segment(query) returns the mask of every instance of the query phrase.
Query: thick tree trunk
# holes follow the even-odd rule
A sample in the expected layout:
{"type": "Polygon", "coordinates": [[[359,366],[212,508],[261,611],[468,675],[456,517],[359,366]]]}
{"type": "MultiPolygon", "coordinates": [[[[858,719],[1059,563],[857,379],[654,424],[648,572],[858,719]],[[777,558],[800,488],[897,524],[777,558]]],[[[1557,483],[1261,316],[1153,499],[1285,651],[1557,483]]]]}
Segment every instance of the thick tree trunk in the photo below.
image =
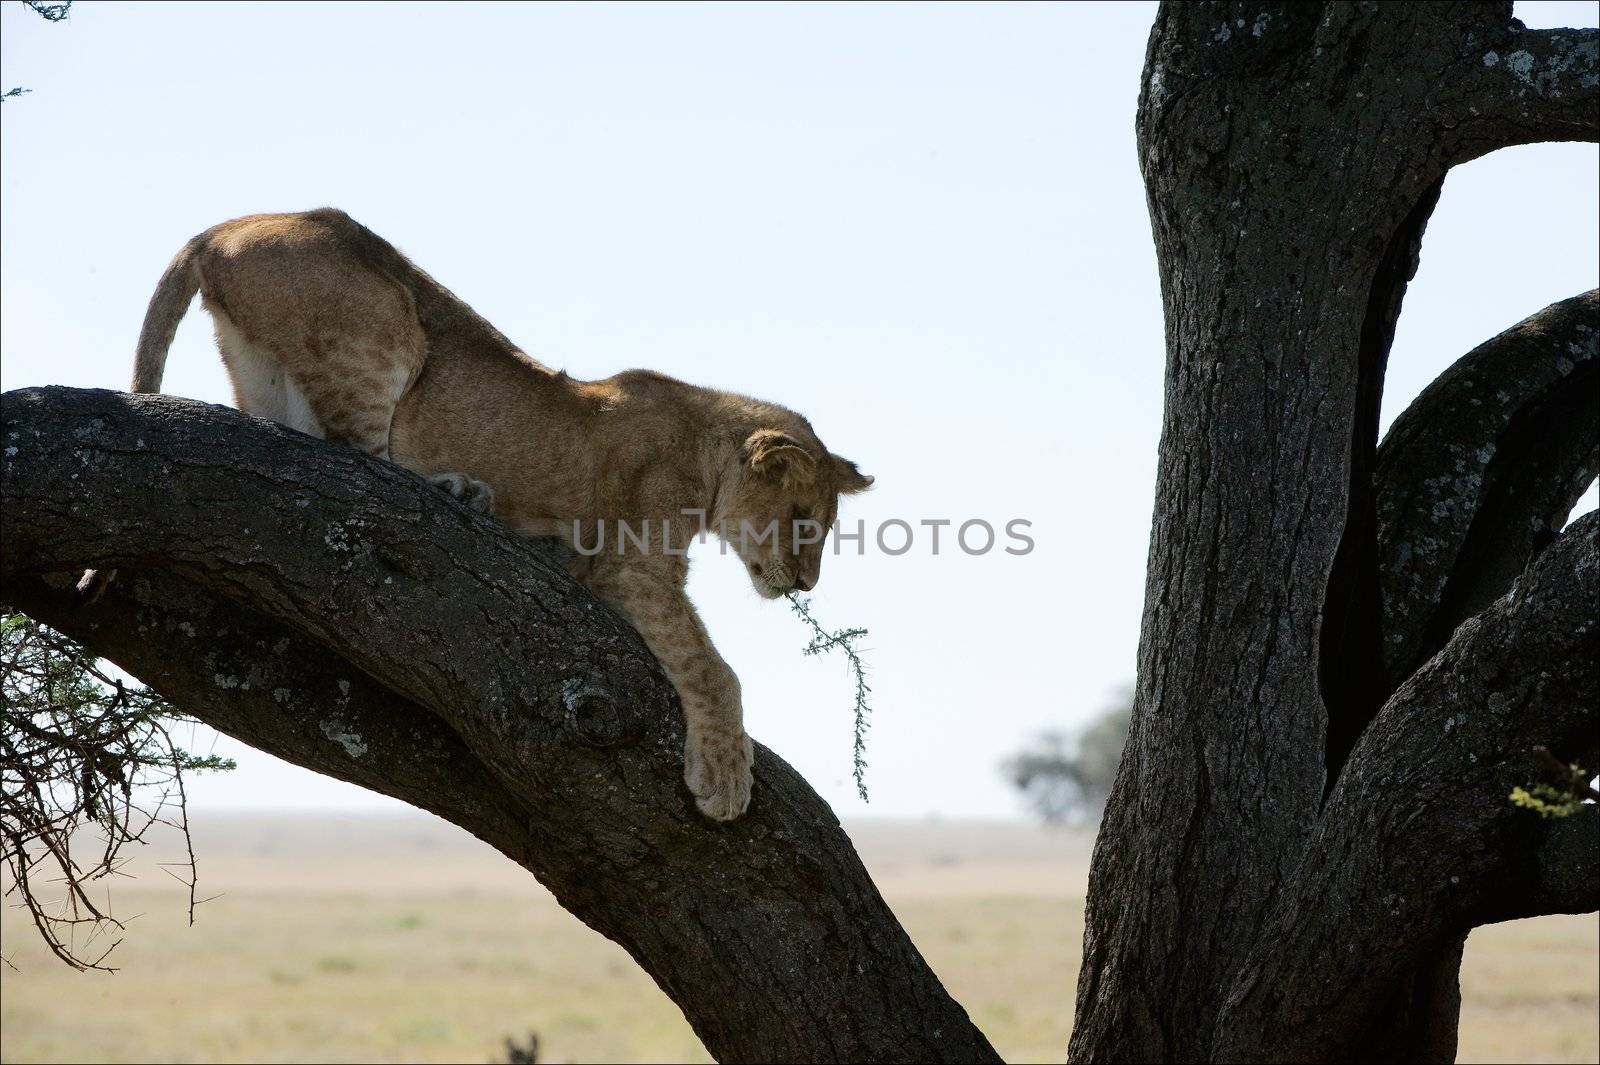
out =
{"type": "Polygon", "coordinates": [[[531,871],[569,911],[624,947],[679,1005],[712,1055],[736,1061],[998,1061],[993,1049],[939,983],[880,897],[831,811],[781,758],[759,749],[754,803],[745,818],[723,826],[700,817],[681,779],[682,723],[671,688],[633,630],[574,583],[548,556],[397,467],[221,408],[165,398],[43,388],[0,397],[4,468],[0,571],[5,601],[74,637],[217,729],[294,763],[397,797],[463,826],[531,871]],[[85,566],[118,566],[121,574],[100,603],[75,608],[70,581],[85,566]]]}
{"type": "Polygon", "coordinates": [[[1072,1056],[1077,1061],[1452,1059],[1461,943],[1472,926],[1519,913],[1595,908],[1595,890],[1544,894],[1536,886],[1593,845],[1593,808],[1553,832],[1505,800],[1536,743],[1571,757],[1592,748],[1596,716],[1596,521],[1578,523],[1506,594],[1593,475],[1597,315],[1593,293],[1512,330],[1476,362],[1499,419],[1454,415],[1472,375],[1441,380],[1379,453],[1376,432],[1385,360],[1428,217],[1449,166],[1511,143],[1597,137],[1596,31],[1524,31],[1504,4],[1167,4],[1151,34],[1137,129],[1161,274],[1167,331],[1166,401],[1133,727],[1094,854],[1072,1056]]]}

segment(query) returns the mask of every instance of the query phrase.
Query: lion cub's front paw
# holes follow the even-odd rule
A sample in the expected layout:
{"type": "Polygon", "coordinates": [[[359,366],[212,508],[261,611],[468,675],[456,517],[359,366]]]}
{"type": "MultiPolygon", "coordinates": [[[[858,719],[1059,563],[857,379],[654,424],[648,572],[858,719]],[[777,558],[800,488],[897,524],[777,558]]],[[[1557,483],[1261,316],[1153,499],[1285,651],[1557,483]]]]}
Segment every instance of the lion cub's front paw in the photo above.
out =
{"type": "Polygon", "coordinates": [[[752,785],[753,745],[748,735],[741,730],[736,733],[690,730],[685,743],[685,780],[701,813],[715,820],[726,821],[739,817],[748,807],[752,785]]]}
{"type": "Polygon", "coordinates": [[[429,482],[480,513],[492,514],[494,506],[494,492],[491,486],[485,482],[472,479],[460,473],[443,473],[434,475],[428,478],[429,482]]]}

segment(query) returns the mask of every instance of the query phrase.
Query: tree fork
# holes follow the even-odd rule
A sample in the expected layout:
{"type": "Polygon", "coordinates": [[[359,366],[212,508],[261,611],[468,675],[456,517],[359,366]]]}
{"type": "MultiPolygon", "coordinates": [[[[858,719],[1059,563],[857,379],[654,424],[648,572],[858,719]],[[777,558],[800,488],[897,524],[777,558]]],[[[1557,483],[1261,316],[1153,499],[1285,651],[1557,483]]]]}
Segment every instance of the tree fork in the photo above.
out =
{"type": "MultiPolygon", "coordinates": [[[[1475,568],[1437,626],[1409,646],[1430,648],[1396,674],[1385,675],[1381,637],[1399,617],[1440,618],[1437,597],[1395,602],[1389,572],[1400,541],[1384,496],[1407,469],[1402,446],[1375,451],[1376,415],[1389,343],[1428,214],[1450,167],[1509,144],[1600,136],[1596,30],[1527,31],[1511,17],[1510,3],[1397,4],[1163,3],[1150,38],[1136,128],[1160,270],[1167,337],[1166,397],[1134,712],[1126,752],[1093,854],[1073,1061],[1447,1059],[1454,1054],[1460,941],[1474,920],[1435,931],[1352,986],[1322,1025],[1268,1024],[1240,1005],[1242,973],[1283,936],[1282,909],[1308,886],[1314,848],[1349,829],[1357,783],[1406,804],[1405,765],[1379,774],[1359,752],[1424,670],[1494,611],[1508,581],[1539,552],[1531,541],[1478,527],[1495,544],[1463,552],[1475,568]]],[[[1482,504],[1507,529],[1532,512],[1544,514],[1547,544],[1584,475],[1583,431],[1497,436],[1507,490],[1482,504]],[[1539,462],[1563,467],[1550,485],[1524,475],[1539,462]]],[[[1329,942],[1271,971],[1285,1002],[1313,996],[1337,961],[1329,942]]],[[[1528,708],[1553,729],[1587,684],[1576,661],[1560,660],[1551,705],[1528,708]]],[[[1478,818],[1518,814],[1479,777],[1479,789],[1450,791],[1478,818]]],[[[1378,944],[1407,918],[1377,909],[1339,935],[1378,944]]],[[[1569,424],[1583,408],[1564,384],[1547,410],[1569,424]]],[[[1405,856],[1422,866],[1441,860],[1436,839],[1405,856]]],[[[1418,727],[1444,731],[1451,712],[1436,705],[1418,727]]],[[[1579,570],[1593,559],[1570,545],[1558,557],[1579,570]]],[[[1327,914],[1310,907],[1298,912],[1308,927],[1327,914]]]]}

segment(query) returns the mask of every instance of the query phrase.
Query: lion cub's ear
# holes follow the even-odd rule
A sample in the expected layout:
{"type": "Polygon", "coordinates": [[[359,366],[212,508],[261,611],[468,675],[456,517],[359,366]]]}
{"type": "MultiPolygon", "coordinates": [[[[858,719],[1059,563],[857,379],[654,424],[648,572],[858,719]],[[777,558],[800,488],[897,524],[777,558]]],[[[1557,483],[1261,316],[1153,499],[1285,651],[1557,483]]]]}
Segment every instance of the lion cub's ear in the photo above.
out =
{"type": "Polygon", "coordinates": [[[875,477],[861,473],[855,463],[836,455],[829,455],[834,468],[834,478],[837,484],[839,493],[847,495],[864,492],[874,484],[875,477]]]}
{"type": "Polygon", "coordinates": [[[744,443],[744,455],[747,466],[753,471],[764,476],[779,480],[784,488],[792,488],[811,483],[816,475],[816,460],[797,440],[777,429],[760,429],[751,434],[744,443]]]}

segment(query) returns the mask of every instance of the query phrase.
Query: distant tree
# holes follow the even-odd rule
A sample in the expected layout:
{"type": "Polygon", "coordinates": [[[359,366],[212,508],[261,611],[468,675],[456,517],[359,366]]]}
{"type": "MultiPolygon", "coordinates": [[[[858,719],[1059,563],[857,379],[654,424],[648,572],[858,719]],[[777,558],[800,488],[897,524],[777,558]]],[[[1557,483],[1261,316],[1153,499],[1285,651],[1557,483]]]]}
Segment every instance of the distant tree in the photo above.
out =
{"type": "Polygon", "coordinates": [[[1100,713],[1090,725],[1071,735],[1056,730],[1040,734],[1031,746],[1004,762],[1003,773],[1022,793],[1029,807],[1047,823],[1076,822],[1097,823],[1110,793],[1128,731],[1132,710],[1132,691],[1127,691],[1100,713]]]}

